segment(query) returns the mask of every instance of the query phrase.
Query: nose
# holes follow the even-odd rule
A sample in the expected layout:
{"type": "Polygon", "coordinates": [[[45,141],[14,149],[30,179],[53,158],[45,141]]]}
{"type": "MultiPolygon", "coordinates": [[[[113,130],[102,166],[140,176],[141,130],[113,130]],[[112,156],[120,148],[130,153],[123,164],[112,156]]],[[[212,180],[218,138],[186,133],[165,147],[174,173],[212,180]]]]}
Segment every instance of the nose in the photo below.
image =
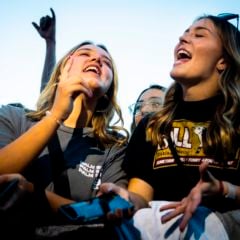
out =
{"type": "Polygon", "coordinates": [[[151,104],[145,103],[146,104],[142,104],[142,106],[140,110],[142,115],[145,115],[153,111],[152,106],[151,104]]]}
{"type": "Polygon", "coordinates": [[[91,61],[96,62],[100,65],[101,68],[102,66],[102,59],[100,55],[94,55],[91,59],[91,61]]]}
{"type": "Polygon", "coordinates": [[[140,110],[140,112],[139,112],[142,117],[143,117],[152,112],[147,106],[143,106],[140,110]]]}
{"type": "Polygon", "coordinates": [[[181,37],[180,35],[179,42],[182,43],[186,43],[190,41],[189,37],[190,37],[188,33],[185,32],[181,37]]]}

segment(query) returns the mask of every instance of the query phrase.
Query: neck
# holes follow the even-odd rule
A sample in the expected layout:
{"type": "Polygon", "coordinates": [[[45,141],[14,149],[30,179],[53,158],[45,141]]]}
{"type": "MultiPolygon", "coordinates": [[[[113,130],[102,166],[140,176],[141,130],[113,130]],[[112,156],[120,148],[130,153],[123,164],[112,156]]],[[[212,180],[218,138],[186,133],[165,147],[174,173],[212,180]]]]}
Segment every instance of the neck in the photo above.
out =
{"type": "Polygon", "coordinates": [[[219,90],[218,82],[217,81],[215,82],[200,82],[200,83],[196,85],[188,86],[182,85],[183,93],[183,97],[184,101],[198,101],[202,100],[215,96],[219,90]]]}
{"type": "Polygon", "coordinates": [[[68,127],[74,128],[78,128],[87,127],[91,126],[91,122],[92,118],[96,105],[96,101],[89,101],[89,98],[86,98],[84,94],[81,94],[74,100],[73,105],[73,109],[68,118],[64,121],[64,125],[68,127]]]}

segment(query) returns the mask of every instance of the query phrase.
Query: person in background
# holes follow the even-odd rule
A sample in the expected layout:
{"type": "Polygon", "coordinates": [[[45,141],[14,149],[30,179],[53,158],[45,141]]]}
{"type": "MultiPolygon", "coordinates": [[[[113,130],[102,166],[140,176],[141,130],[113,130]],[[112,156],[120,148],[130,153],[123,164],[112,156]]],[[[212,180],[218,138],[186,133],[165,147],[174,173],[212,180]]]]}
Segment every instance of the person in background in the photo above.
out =
{"type": "Polygon", "coordinates": [[[240,32],[228,19],[240,19],[238,14],[221,14],[216,16],[210,15],[205,15],[198,17],[179,39],[174,52],[174,62],[170,75],[175,80],[166,93],[163,107],[161,111],[141,121],[132,135],[126,153],[126,170],[130,179],[128,187],[128,191],[112,184],[105,183],[100,186],[100,192],[114,191],[135,204],[136,210],[143,207],[134,214],[134,224],[141,232],[143,239],[240,239],[240,154],[240,32]],[[146,208],[148,202],[151,208],[146,208]]]}
{"type": "MultiPolygon", "coordinates": [[[[47,15],[40,18],[39,25],[35,22],[31,22],[41,37],[45,39],[46,43],[46,52],[41,82],[41,92],[47,83],[56,61],[56,15],[53,9],[51,7],[50,9],[52,16],[47,15]]],[[[132,133],[136,126],[144,116],[148,113],[157,111],[161,108],[163,101],[164,92],[166,91],[166,88],[160,85],[155,84],[143,90],[140,94],[135,104],[130,105],[129,108],[130,111],[133,116],[132,122],[130,128],[132,133]]]]}
{"type": "Polygon", "coordinates": [[[162,107],[164,99],[164,95],[166,90],[166,88],[160,85],[154,84],[143,90],[139,95],[135,103],[130,105],[129,108],[130,112],[133,116],[132,121],[130,128],[131,132],[131,134],[142,118],[148,114],[151,113],[159,111],[162,107]]]}
{"type": "MultiPolygon", "coordinates": [[[[51,14],[52,12],[52,16],[51,18],[48,14],[40,19],[39,24],[39,25],[33,21],[32,24],[42,38],[44,38],[46,42],[46,53],[42,75],[40,87],[40,92],[44,89],[48,82],[56,62],[56,18],[55,13],[52,8],[50,8],[51,14]]],[[[22,103],[8,103],[11,105],[23,108],[27,111],[29,111],[29,109],[25,107],[22,103]]]]}
{"type": "Polygon", "coordinates": [[[54,10],[51,7],[50,9],[52,16],[47,15],[41,18],[39,22],[39,26],[36,22],[32,22],[32,24],[42,38],[45,39],[46,45],[46,52],[43,70],[42,74],[40,91],[42,91],[47,84],[49,80],[54,67],[56,62],[56,18],[54,10]]]}
{"type": "Polygon", "coordinates": [[[123,121],[120,107],[117,102],[118,81],[116,68],[112,58],[107,49],[102,45],[97,45],[91,42],[84,42],[71,49],[57,64],[46,86],[39,97],[36,110],[27,113],[21,108],[10,105],[3,105],[0,109],[0,180],[2,184],[16,176],[16,173],[21,174],[25,180],[33,185],[27,189],[43,191],[42,196],[47,204],[46,209],[51,208],[53,213],[58,211],[60,206],[77,201],[87,200],[96,196],[101,182],[113,182],[125,188],[127,187],[127,177],[122,165],[129,133],[122,127],[123,121]],[[112,123],[113,116],[119,121],[112,123]]]}

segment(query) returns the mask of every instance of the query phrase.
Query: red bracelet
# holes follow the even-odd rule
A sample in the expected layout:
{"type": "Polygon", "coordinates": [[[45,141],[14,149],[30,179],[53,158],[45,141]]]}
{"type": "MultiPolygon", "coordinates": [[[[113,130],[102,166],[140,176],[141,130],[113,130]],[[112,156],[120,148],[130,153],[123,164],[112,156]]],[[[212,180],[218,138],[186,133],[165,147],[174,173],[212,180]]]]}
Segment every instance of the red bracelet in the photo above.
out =
{"type": "Polygon", "coordinates": [[[219,194],[222,196],[224,192],[224,190],[223,181],[219,180],[219,194]]]}

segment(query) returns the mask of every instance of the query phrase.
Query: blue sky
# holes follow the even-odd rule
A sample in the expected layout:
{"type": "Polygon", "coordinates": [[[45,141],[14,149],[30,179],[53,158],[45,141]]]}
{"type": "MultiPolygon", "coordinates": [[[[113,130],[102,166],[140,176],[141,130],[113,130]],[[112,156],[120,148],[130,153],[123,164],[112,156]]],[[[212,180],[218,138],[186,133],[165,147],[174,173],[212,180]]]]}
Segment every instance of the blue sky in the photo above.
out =
{"type": "Polygon", "coordinates": [[[116,63],[119,75],[119,89],[118,100],[122,108],[126,128],[129,128],[131,117],[127,107],[135,101],[140,92],[151,84],[157,83],[167,87],[172,81],[169,76],[173,60],[173,49],[183,31],[189,26],[196,17],[205,13],[214,14],[225,12],[240,13],[240,0],[203,0],[199,1],[185,0],[170,0],[166,1],[160,0],[123,0],[119,1],[109,0],[43,0],[39,1],[29,0],[1,0],[0,5],[0,17],[1,41],[0,50],[1,54],[0,67],[1,80],[0,97],[0,104],[6,104],[12,102],[20,102],[30,108],[35,108],[35,104],[39,95],[40,83],[45,53],[45,42],[38,34],[31,24],[34,20],[38,24],[41,17],[50,14],[50,6],[55,10],[57,25],[57,59],[61,57],[64,53],[77,44],[85,40],[89,40],[106,45],[114,59],[116,63]]]}

